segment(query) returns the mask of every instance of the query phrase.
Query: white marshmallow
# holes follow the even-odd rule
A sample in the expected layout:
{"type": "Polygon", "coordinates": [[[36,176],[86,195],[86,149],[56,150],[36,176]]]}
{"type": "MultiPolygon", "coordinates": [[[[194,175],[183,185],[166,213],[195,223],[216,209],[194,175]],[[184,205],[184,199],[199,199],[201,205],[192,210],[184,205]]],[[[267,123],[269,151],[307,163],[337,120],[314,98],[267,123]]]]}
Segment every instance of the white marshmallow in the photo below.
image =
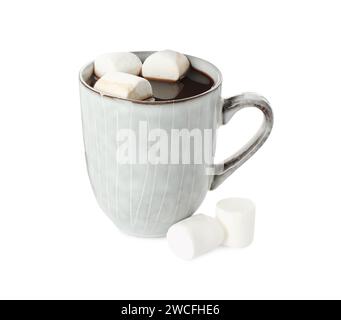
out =
{"type": "Polygon", "coordinates": [[[190,260],[211,250],[221,245],[225,237],[224,230],[220,223],[214,218],[202,214],[198,214],[174,224],[168,231],[167,236],[168,243],[172,251],[179,257],[186,260],[190,260]]]}
{"type": "Polygon", "coordinates": [[[251,200],[240,198],[227,198],[218,202],[216,208],[216,214],[217,218],[221,223],[225,230],[226,236],[224,243],[225,246],[236,248],[241,248],[250,245],[253,240],[255,223],[255,206],[251,200]]]}
{"type": "Polygon", "coordinates": [[[190,65],[188,58],[184,55],[180,53],[170,50],[165,50],[163,51],[156,52],[147,57],[142,66],[142,74],[144,78],[158,80],[169,81],[174,82],[179,80],[185,74],[188,69],[190,65]]]}
{"type": "Polygon", "coordinates": [[[208,85],[210,84],[210,78],[206,76],[200,72],[194,72],[189,71],[186,76],[188,78],[196,82],[201,84],[208,85]]]}
{"type": "Polygon", "coordinates": [[[184,84],[180,82],[166,82],[156,81],[150,80],[151,85],[153,90],[154,96],[155,97],[162,100],[171,100],[176,98],[182,90],[184,86],[184,84]]]}
{"type": "Polygon", "coordinates": [[[152,88],[150,84],[146,79],[133,75],[125,73],[119,72],[108,72],[96,82],[94,88],[104,94],[116,97],[137,100],[144,100],[152,97],[152,88]]]}
{"type": "Polygon", "coordinates": [[[102,77],[105,73],[109,72],[113,72],[115,71],[127,73],[135,75],[139,75],[141,70],[142,64],[141,60],[134,54],[130,52],[116,52],[104,54],[95,59],[94,66],[94,72],[97,77],[102,77]]]}
{"type": "Polygon", "coordinates": [[[151,97],[146,99],[143,101],[155,102],[156,101],[154,97],[151,97]]]}

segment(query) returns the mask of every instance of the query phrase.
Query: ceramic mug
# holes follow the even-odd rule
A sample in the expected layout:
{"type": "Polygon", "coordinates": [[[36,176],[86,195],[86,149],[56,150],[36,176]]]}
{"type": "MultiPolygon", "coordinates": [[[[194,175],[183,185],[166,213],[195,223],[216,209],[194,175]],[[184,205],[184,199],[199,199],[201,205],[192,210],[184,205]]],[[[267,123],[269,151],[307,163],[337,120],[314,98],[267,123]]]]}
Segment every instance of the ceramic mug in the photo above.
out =
{"type": "MultiPolygon", "coordinates": [[[[208,191],[216,188],[232,173],[258,150],[268,137],[273,125],[273,113],[268,103],[264,98],[254,94],[248,93],[226,99],[221,98],[222,77],[220,71],[212,64],[197,57],[187,56],[192,66],[206,74],[214,80],[214,86],[207,91],[192,97],[170,101],[137,101],[106,96],[93,89],[89,83],[93,70],[93,61],[80,71],[80,92],[83,134],[88,175],[96,198],[101,208],[115,224],[121,230],[132,235],[150,237],[164,236],[171,225],[192,215],[200,205],[208,191]],[[191,156],[190,163],[121,163],[117,158],[117,152],[119,147],[118,136],[122,129],[129,129],[137,132],[137,139],[143,139],[139,135],[140,123],[145,123],[148,131],[159,128],[170,135],[173,129],[198,129],[202,132],[210,131],[212,163],[195,163],[191,156]],[[253,138],[238,152],[219,165],[213,164],[217,128],[222,124],[226,124],[237,111],[247,107],[255,107],[263,111],[264,117],[262,126],[253,138]]],[[[135,52],[142,62],[153,52],[135,52]]],[[[190,147],[190,154],[194,152],[190,147]]]]}

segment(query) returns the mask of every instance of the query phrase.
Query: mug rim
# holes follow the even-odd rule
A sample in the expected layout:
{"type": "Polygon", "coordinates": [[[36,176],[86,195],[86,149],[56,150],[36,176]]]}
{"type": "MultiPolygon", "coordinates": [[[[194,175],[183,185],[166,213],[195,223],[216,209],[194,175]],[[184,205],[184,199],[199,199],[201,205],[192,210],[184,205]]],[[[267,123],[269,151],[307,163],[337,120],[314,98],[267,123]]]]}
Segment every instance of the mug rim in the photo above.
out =
{"type": "MultiPolygon", "coordinates": [[[[199,94],[193,96],[175,100],[153,101],[139,100],[122,98],[100,93],[100,92],[87,84],[83,78],[83,74],[84,70],[94,63],[94,61],[92,61],[83,66],[79,72],[79,80],[82,85],[86,88],[90,90],[99,96],[104,96],[111,99],[121,101],[128,101],[139,104],[148,105],[173,104],[195,99],[202,96],[206,95],[214,91],[219,88],[222,83],[222,75],[219,69],[215,65],[208,61],[191,55],[185,54],[190,60],[195,59],[213,67],[217,75],[217,81],[214,81],[214,85],[208,90],[199,94]]],[[[157,51],[134,51],[131,52],[139,56],[141,54],[147,54],[149,55],[157,51]]],[[[203,73],[212,78],[205,70],[198,70],[203,73]]]]}

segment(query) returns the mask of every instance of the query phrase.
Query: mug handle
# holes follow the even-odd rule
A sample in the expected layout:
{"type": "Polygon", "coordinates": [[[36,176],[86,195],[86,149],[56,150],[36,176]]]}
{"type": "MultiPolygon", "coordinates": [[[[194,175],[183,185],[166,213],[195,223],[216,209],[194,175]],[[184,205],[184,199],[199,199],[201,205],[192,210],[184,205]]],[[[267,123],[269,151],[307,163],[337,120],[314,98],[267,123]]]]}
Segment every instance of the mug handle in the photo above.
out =
{"type": "Polygon", "coordinates": [[[255,107],[263,112],[264,118],[262,125],[258,131],[249,142],[244,145],[241,149],[220,164],[214,165],[213,172],[213,179],[210,187],[210,191],[216,188],[229,176],[253,155],[264,143],[267,139],[273,127],[273,113],[269,104],[265,98],[253,93],[245,93],[226,99],[224,99],[222,109],[222,124],[226,124],[231,119],[235,113],[244,108],[251,107],[255,107]]]}

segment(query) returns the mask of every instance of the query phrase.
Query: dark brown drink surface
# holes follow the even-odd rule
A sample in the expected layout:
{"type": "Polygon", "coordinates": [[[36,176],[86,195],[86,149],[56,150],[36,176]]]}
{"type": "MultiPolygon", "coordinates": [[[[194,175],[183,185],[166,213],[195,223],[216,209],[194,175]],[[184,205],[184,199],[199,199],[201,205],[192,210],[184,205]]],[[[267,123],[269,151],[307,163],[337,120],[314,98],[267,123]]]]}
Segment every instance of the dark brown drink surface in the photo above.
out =
{"type": "MultiPolygon", "coordinates": [[[[214,85],[214,81],[207,75],[200,71],[190,67],[185,76],[180,80],[176,82],[167,82],[155,80],[148,80],[151,84],[153,90],[153,94],[156,101],[177,100],[194,96],[205,92],[209,90],[214,85]]],[[[88,79],[88,83],[92,88],[98,79],[94,74],[88,79]]]]}

